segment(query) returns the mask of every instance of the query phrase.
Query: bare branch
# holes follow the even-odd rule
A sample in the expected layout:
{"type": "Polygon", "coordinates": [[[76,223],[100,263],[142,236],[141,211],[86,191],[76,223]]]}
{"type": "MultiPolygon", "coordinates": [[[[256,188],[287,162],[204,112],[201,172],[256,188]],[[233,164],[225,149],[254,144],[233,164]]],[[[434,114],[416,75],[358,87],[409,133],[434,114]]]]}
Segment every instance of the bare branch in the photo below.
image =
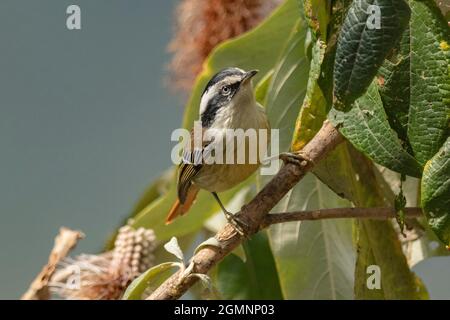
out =
{"type": "Polygon", "coordinates": [[[84,237],[83,233],[62,227],[55,239],[55,243],[49,257],[48,262],[32,283],[27,291],[21,298],[23,300],[45,300],[49,299],[48,283],[55,270],[57,265],[76,245],[79,239],[84,237]]]}
{"type": "MultiPolygon", "coordinates": [[[[287,193],[291,189],[311,170],[313,166],[321,160],[331,151],[344,140],[341,134],[326,120],[322,127],[312,140],[302,149],[302,154],[306,157],[312,160],[298,165],[290,163],[283,166],[280,170],[266,186],[246,205],[241,210],[238,215],[249,227],[248,234],[250,235],[258,231],[263,220],[266,215],[287,193]]],[[[223,229],[218,232],[215,236],[221,247],[205,247],[198,251],[192,259],[193,267],[191,273],[200,273],[205,274],[244,240],[234,229],[231,225],[227,224],[223,229]]],[[[198,280],[198,277],[182,276],[179,271],[168,279],[147,298],[150,299],[159,300],[178,299],[198,280]]]]}
{"type": "MultiPolygon", "coordinates": [[[[260,230],[274,224],[296,221],[315,220],[347,218],[368,219],[381,219],[396,218],[396,211],[392,208],[335,208],[333,209],[325,209],[309,211],[305,211],[281,213],[274,213],[266,215],[260,226],[260,230]]],[[[422,208],[405,208],[405,214],[407,219],[409,219],[422,216],[422,208]]]]}

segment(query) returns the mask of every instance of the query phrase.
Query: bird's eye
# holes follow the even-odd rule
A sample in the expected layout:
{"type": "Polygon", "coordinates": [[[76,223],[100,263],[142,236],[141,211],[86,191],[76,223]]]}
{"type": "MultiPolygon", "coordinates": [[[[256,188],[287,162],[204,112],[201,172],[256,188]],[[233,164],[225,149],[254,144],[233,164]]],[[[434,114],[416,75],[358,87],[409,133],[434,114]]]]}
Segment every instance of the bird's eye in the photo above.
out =
{"type": "Polygon", "coordinates": [[[231,91],[230,87],[228,86],[223,86],[221,90],[223,95],[229,95],[231,91]]]}

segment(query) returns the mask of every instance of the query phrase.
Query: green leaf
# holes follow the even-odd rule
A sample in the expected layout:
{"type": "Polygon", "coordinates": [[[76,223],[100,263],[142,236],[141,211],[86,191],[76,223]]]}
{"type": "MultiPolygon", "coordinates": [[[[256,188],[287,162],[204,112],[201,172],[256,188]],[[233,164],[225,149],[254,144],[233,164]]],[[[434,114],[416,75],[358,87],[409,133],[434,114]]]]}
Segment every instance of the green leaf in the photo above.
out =
{"type": "Polygon", "coordinates": [[[354,289],[355,293],[355,299],[374,300],[380,300],[384,299],[385,295],[382,285],[379,289],[369,289],[367,285],[367,280],[368,276],[367,271],[368,266],[372,266],[377,265],[377,263],[372,250],[369,245],[370,244],[370,240],[367,233],[363,228],[361,223],[356,222],[357,226],[356,230],[357,236],[357,247],[358,257],[355,270],[355,285],[354,289]]]}
{"type": "MultiPolygon", "coordinates": [[[[388,206],[393,199],[393,195],[388,196],[389,200],[385,200],[380,188],[382,184],[374,174],[373,167],[360,153],[353,149],[351,145],[344,143],[337,148],[325,159],[320,162],[314,169],[314,174],[338,194],[352,201],[356,206],[388,206]]],[[[380,256],[374,257],[371,247],[376,247],[378,243],[370,243],[367,233],[363,229],[357,238],[359,248],[356,266],[354,267],[356,276],[354,290],[356,298],[375,299],[380,299],[384,297],[384,290],[368,290],[366,284],[367,275],[366,271],[367,265],[378,264],[383,264],[389,272],[398,264],[402,267],[400,271],[410,274],[405,258],[401,252],[391,255],[392,267],[384,263],[386,257],[380,256]]],[[[327,114],[327,103],[323,97],[320,87],[316,84],[315,86],[309,86],[308,92],[297,122],[296,133],[294,140],[293,149],[298,150],[309,141],[319,129],[327,114]]],[[[316,46],[316,53],[313,57],[310,79],[317,79],[316,63],[313,61],[320,61],[318,46],[316,46]]],[[[386,251],[392,251],[394,247],[399,245],[397,239],[390,239],[393,241],[386,244],[386,251]]],[[[389,224],[382,227],[387,231],[393,229],[389,224]]],[[[353,287],[351,291],[347,298],[353,298],[353,287]]],[[[370,221],[367,228],[372,228],[370,221]]],[[[282,234],[289,234],[284,229],[282,234]]],[[[348,231],[347,236],[351,236],[351,231],[348,231]]],[[[324,59],[325,63],[330,59],[324,59]]],[[[322,65],[322,69],[327,67],[322,65]]],[[[297,236],[301,238],[301,233],[297,236]]]]}
{"type": "Polygon", "coordinates": [[[316,41],[312,49],[312,57],[306,94],[295,125],[293,136],[291,150],[296,151],[301,150],[314,136],[318,131],[322,125],[322,122],[326,119],[327,107],[327,103],[318,82],[325,53],[325,45],[320,41],[316,41]]]}
{"type": "Polygon", "coordinates": [[[339,36],[336,54],[334,72],[334,107],[340,110],[350,108],[354,101],[366,91],[387,55],[396,45],[408,23],[410,15],[410,10],[405,0],[361,0],[352,2],[346,17],[339,36]],[[379,9],[380,26],[374,24],[373,15],[370,9],[372,5],[379,9]]]}
{"type": "MultiPolygon", "coordinates": [[[[376,225],[377,222],[365,221],[366,228],[362,229],[359,223],[357,227],[358,254],[355,269],[355,297],[359,299],[379,299],[387,296],[399,298],[411,296],[404,292],[414,292],[417,288],[411,284],[417,284],[416,279],[409,269],[405,257],[401,251],[397,250],[400,245],[398,239],[394,237],[383,243],[369,241],[369,233],[364,229],[374,229],[389,234],[394,231],[389,222],[382,225],[376,225]],[[368,290],[366,285],[367,273],[367,266],[374,264],[382,266],[382,290],[368,290]],[[395,285],[403,289],[399,292],[395,291],[395,285]],[[394,275],[391,279],[383,273],[394,275]],[[388,291],[385,295],[383,291],[384,287],[388,291]],[[394,278],[402,280],[397,283],[394,278]]],[[[389,187],[372,164],[364,156],[344,142],[325,159],[320,162],[314,169],[314,173],[335,192],[352,201],[356,206],[363,207],[393,205],[394,196],[389,187]]],[[[317,44],[313,54],[310,77],[311,81],[317,78],[317,61],[321,61],[320,76],[316,83],[320,86],[309,84],[306,98],[298,119],[292,149],[297,150],[304,146],[318,130],[326,118],[331,99],[322,99],[331,95],[331,87],[326,76],[330,74],[330,65],[333,60],[333,49],[329,47],[322,60],[319,55],[322,51],[317,44]]],[[[339,20],[333,15],[333,30],[338,29],[339,20]]]]}
{"type": "Polygon", "coordinates": [[[252,236],[252,238],[244,244],[244,248],[247,259],[244,263],[239,257],[233,254],[229,255],[219,264],[215,280],[218,288],[221,294],[224,299],[282,299],[280,287],[273,257],[269,245],[266,232],[260,232],[252,236]]]}
{"type": "MultiPolygon", "coordinates": [[[[404,293],[410,289],[414,292],[415,288],[410,285],[415,282],[414,277],[409,270],[406,260],[402,252],[397,250],[400,245],[397,237],[385,242],[369,242],[369,235],[366,229],[370,230],[375,229],[382,233],[390,234],[393,230],[392,226],[388,223],[380,225],[371,221],[364,221],[365,228],[361,229],[361,224],[357,224],[358,234],[357,240],[358,246],[358,253],[355,272],[355,297],[359,299],[380,299],[386,296],[401,298],[404,293]],[[368,290],[366,285],[367,273],[367,267],[374,264],[382,266],[385,273],[396,274],[405,278],[400,282],[396,283],[392,278],[386,277],[382,281],[382,290],[368,290]],[[404,288],[398,293],[394,286],[404,288]],[[375,250],[378,254],[374,255],[375,250]]],[[[394,196],[382,178],[377,176],[375,169],[370,162],[350,145],[342,144],[315,168],[314,173],[325,183],[337,193],[352,201],[358,207],[387,206],[393,205],[394,196]]],[[[322,122],[326,116],[326,105],[314,103],[309,108],[302,109],[303,119],[300,123],[299,130],[304,131],[310,128],[314,128],[314,121],[322,122]]]]}
{"type": "Polygon", "coordinates": [[[421,184],[421,198],[422,206],[426,213],[428,218],[428,222],[431,228],[445,245],[450,246],[450,136],[436,155],[426,163],[421,184]]]}
{"type": "Polygon", "coordinates": [[[409,269],[397,235],[389,221],[364,220],[359,222],[359,231],[361,239],[358,243],[358,247],[360,254],[357,265],[357,281],[355,285],[355,293],[357,299],[382,299],[419,299],[423,298],[422,288],[418,284],[415,276],[409,269]],[[366,287],[367,272],[363,272],[371,265],[377,265],[381,271],[381,284],[382,292],[375,290],[370,290],[366,287]]]}
{"type": "Polygon", "coordinates": [[[255,88],[255,98],[257,102],[263,105],[272,79],[273,74],[273,70],[270,70],[267,74],[263,76],[263,77],[258,83],[255,88]]]}
{"type": "Polygon", "coordinates": [[[178,266],[180,264],[173,262],[167,262],[160,264],[151,268],[142,274],[131,283],[127,288],[122,298],[124,300],[141,300],[145,291],[148,287],[150,282],[163,272],[178,266]]]}
{"type": "MultiPolygon", "coordinates": [[[[201,228],[207,219],[214,215],[220,208],[209,192],[200,191],[195,202],[190,209],[188,213],[183,216],[178,218],[169,225],[165,225],[165,219],[170,209],[177,197],[175,184],[165,196],[153,202],[139,213],[132,221],[131,226],[135,228],[142,227],[153,229],[159,241],[165,241],[169,239],[173,236],[184,236],[201,228]]],[[[226,204],[245,186],[254,183],[254,175],[237,186],[225,192],[221,193],[221,200],[226,204]]]]}
{"type": "MultiPolygon", "coordinates": [[[[165,171],[151,184],[147,188],[138,200],[131,211],[131,213],[119,224],[122,226],[128,223],[130,219],[131,219],[147,206],[149,205],[157,199],[163,196],[167,192],[175,178],[174,172],[175,172],[174,167],[165,171]]],[[[105,251],[112,250],[114,247],[114,242],[115,242],[118,230],[115,230],[108,238],[105,245],[105,251]]]]}
{"type": "Polygon", "coordinates": [[[157,199],[162,196],[167,192],[170,187],[171,183],[176,179],[175,171],[176,167],[173,167],[167,170],[166,170],[146,189],[137,202],[134,206],[131,212],[131,217],[137,214],[147,206],[157,199]]]}
{"type": "Polygon", "coordinates": [[[436,153],[448,135],[448,122],[450,110],[450,76],[448,67],[450,58],[449,35],[449,29],[445,20],[432,0],[418,1],[410,1],[412,12],[409,29],[403,34],[400,44],[392,55],[380,69],[379,86],[384,105],[391,127],[396,131],[410,153],[415,155],[418,162],[422,165],[436,153]]]}
{"type": "Polygon", "coordinates": [[[410,87],[410,30],[408,27],[402,37],[400,42],[396,48],[394,54],[388,59],[384,63],[379,72],[378,82],[380,94],[383,102],[384,109],[388,117],[389,124],[396,132],[402,143],[408,145],[408,152],[410,148],[407,133],[411,91],[410,87]]]}
{"type": "MultiPolygon", "coordinates": [[[[340,219],[338,220],[331,220],[292,222],[274,225],[270,227],[270,241],[276,263],[284,299],[353,299],[353,290],[355,255],[352,242],[352,221],[348,219],[340,219]]],[[[335,195],[331,190],[312,175],[308,174],[274,209],[281,212],[300,210],[309,210],[349,206],[348,202],[335,195]]]]}
{"type": "MultiPolygon", "coordinates": [[[[325,56],[325,48],[321,41],[316,41],[312,51],[312,58],[307,91],[303,104],[296,122],[291,149],[295,151],[301,150],[315,135],[319,130],[326,119],[329,107],[318,81],[322,69],[327,68],[322,65],[330,62],[330,60],[324,60],[325,56]]],[[[316,176],[337,194],[347,199],[353,199],[355,190],[354,182],[348,177],[355,177],[355,173],[351,167],[351,157],[349,153],[349,147],[348,143],[343,143],[334,150],[324,159],[314,167],[313,172],[316,176]]]]}
{"type": "Polygon", "coordinates": [[[402,145],[394,131],[390,128],[375,81],[364,95],[355,102],[353,107],[349,112],[339,111],[333,108],[330,112],[329,117],[333,124],[340,128],[340,132],[359,150],[376,162],[392,170],[408,175],[416,177],[420,177],[421,173],[421,169],[416,160],[403,149],[402,145]]]}
{"type": "Polygon", "coordinates": [[[331,1],[315,0],[302,0],[306,19],[308,21],[309,27],[315,34],[316,38],[320,38],[321,40],[326,41],[328,33],[328,25],[330,20],[331,6],[331,1]]]}
{"type": "Polygon", "coordinates": [[[302,18],[291,33],[289,39],[280,59],[277,63],[273,73],[272,80],[267,93],[265,105],[266,111],[272,128],[280,129],[280,139],[279,146],[281,151],[285,151],[289,150],[295,125],[295,119],[299,111],[306,92],[310,62],[305,55],[305,40],[307,29],[305,21],[302,18]]]}
{"type": "Polygon", "coordinates": [[[263,75],[267,74],[274,66],[286,42],[286,35],[290,34],[299,16],[299,10],[297,0],[287,0],[257,27],[246,33],[234,39],[222,43],[215,48],[205,62],[203,71],[197,79],[195,85],[188,103],[183,122],[184,128],[191,128],[193,121],[198,118],[198,111],[201,95],[206,84],[215,73],[226,67],[239,67],[245,70],[257,69],[261,72],[255,76],[256,81],[259,81],[263,75]]]}
{"type": "Polygon", "coordinates": [[[414,1],[410,2],[412,11],[411,24],[410,22],[411,36],[410,44],[411,50],[411,104],[409,114],[408,137],[416,158],[422,166],[439,150],[449,134],[450,100],[450,28],[433,0],[414,1]]]}

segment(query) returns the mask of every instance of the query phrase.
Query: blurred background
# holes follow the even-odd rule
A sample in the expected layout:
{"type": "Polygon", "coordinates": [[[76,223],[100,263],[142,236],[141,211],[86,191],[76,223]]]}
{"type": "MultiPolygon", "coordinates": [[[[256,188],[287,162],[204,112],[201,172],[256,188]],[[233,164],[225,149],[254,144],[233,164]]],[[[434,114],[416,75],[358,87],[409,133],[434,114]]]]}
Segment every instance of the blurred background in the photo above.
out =
{"type": "Polygon", "coordinates": [[[87,236],[79,245],[76,252],[97,253],[107,238],[128,214],[134,203],[153,179],[163,170],[170,167],[171,131],[180,126],[184,101],[166,89],[164,82],[170,57],[166,49],[171,37],[173,28],[173,11],[176,1],[170,0],[117,0],[75,1],[49,0],[1,0],[0,5],[0,37],[1,41],[0,70],[0,212],[2,219],[0,223],[0,298],[19,298],[46,261],[59,227],[64,226],[82,230],[87,236]],[[81,7],[82,30],[69,31],[66,27],[66,8],[74,2],[81,7]]]}
{"type": "MultiPolygon", "coordinates": [[[[171,165],[170,152],[172,145],[170,138],[171,131],[180,126],[184,102],[183,95],[178,95],[165,84],[170,56],[166,51],[173,34],[175,0],[103,0],[89,1],[39,0],[1,0],[0,5],[0,34],[1,44],[0,67],[0,213],[2,220],[0,224],[0,299],[19,298],[47,260],[55,236],[62,225],[81,230],[88,236],[79,243],[76,252],[96,253],[100,250],[108,237],[128,214],[136,201],[151,181],[171,165]],[[82,30],[69,32],[66,27],[66,8],[75,2],[82,10],[82,30]]],[[[450,298],[449,259],[442,257],[427,260],[414,267],[430,290],[431,298],[450,298]]]]}

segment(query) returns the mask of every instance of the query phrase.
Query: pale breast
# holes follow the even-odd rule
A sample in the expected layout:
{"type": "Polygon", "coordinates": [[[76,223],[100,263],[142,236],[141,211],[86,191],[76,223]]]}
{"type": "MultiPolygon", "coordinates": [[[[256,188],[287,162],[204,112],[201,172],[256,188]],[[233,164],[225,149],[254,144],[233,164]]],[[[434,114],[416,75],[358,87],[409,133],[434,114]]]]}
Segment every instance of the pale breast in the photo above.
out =
{"type": "MultiPolygon", "coordinates": [[[[228,149],[231,147],[234,154],[234,164],[218,164],[214,163],[209,165],[203,164],[201,169],[197,175],[193,178],[193,182],[203,189],[213,192],[221,192],[231,188],[248,178],[251,175],[259,168],[261,157],[267,151],[266,147],[270,144],[270,128],[265,114],[263,109],[257,106],[253,115],[240,119],[233,119],[236,127],[245,130],[251,128],[256,130],[256,139],[251,143],[252,138],[246,137],[240,140],[235,139],[231,146],[228,142],[224,153],[231,150],[228,149]],[[237,164],[238,152],[245,152],[245,158],[243,162],[237,164]],[[260,144],[261,138],[266,140],[266,144],[260,144]],[[266,129],[265,135],[261,133],[260,129],[266,129]]],[[[226,160],[226,154],[224,154],[222,159],[226,160]]]]}
{"type": "Polygon", "coordinates": [[[258,169],[259,164],[238,164],[232,165],[222,164],[224,165],[216,164],[211,165],[205,165],[199,173],[193,180],[196,185],[203,189],[213,192],[221,192],[229,189],[233,187],[246,179],[258,169]]]}

